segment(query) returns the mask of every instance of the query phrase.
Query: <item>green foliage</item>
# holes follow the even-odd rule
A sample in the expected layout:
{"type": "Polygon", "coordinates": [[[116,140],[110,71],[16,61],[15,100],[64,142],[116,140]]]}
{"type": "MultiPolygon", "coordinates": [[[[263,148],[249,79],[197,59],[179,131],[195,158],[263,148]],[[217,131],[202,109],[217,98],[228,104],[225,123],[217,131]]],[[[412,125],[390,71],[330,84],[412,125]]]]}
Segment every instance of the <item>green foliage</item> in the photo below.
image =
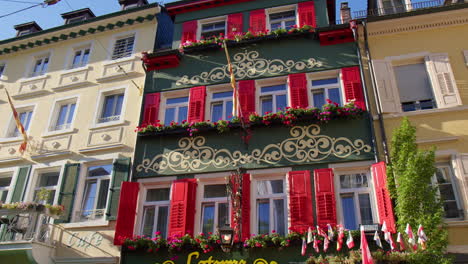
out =
{"type": "Polygon", "coordinates": [[[415,231],[421,223],[428,238],[428,252],[432,253],[435,258],[434,262],[425,262],[428,263],[443,263],[444,259],[442,256],[447,246],[447,232],[444,225],[443,218],[444,213],[442,205],[438,198],[436,188],[431,185],[431,179],[435,173],[435,150],[419,150],[415,142],[416,138],[416,128],[412,126],[407,118],[404,118],[400,127],[395,130],[393,134],[391,146],[391,163],[388,167],[387,175],[388,177],[388,186],[392,196],[396,202],[395,211],[397,218],[397,224],[400,232],[404,232],[408,222],[415,231]]]}
{"type": "Polygon", "coordinates": [[[42,188],[37,192],[36,197],[36,201],[39,202],[46,201],[46,203],[49,199],[51,194],[51,191],[44,188],[42,188]]]}

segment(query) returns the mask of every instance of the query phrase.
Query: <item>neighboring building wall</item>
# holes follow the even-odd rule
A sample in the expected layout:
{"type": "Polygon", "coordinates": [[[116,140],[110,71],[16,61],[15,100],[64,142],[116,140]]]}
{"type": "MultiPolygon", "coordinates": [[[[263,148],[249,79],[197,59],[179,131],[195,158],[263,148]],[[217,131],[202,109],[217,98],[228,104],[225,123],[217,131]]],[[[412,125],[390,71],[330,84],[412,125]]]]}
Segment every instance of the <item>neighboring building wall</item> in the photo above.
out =
{"type": "MultiPolygon", "coordinates": [[[[73,26],[62,26],[57,31],[53,29],[16,40],[0,41],[0,65],[5,65],[0,84],[0,88],[7,88],[20,115],[25,110],[32,110],[27,132],[29,138],[27,151],[23,156],[17,151],[23,137],[11,137],[14,130],[12,115],[4,90],[0,89],[1,96],[0,107],[0,176],[13,175],[9,189],[24,187],[24,194],[19,190],[21,201],[35,201],[35,191],[39,189],[43,173],[55,172],[58,179],[53,187],[55,194],[50,203],[65,205],[65,214],[54,222],[63,224],[53,226],[56,264],[76,258],[76,263],[84,263],[82,257],[97,258],[115,263],[120,255],[119,248],[113,245],[114,229],[121,182],[128,179],[136,138],[134,130],[138,123],[142,98],[138,87],[143,89],[145,73],[141,65],[141,52],[153,50],[157,24],[156,15],[160,9],[157,4],[153,4],[112,14],[73,26]],[[97,184],[94,205],[83,205],[87,191],[91,190],[93,181],[97,184]],[[42,58],[48,58],[41,62],[47,69],[33,77],[35,63],[42,58]],[[19,172],[22,166],[28,166],[31,170],[21,178],[19,172]],[[38,41],[42,44],[33,48],[15,49],[38,41]],[[83,209],[101,209],[91,212],[84,212],[83,209]]],[[[12,202],[12,191],[3,202],[12,202]]]]}
{"type": "MultiPolygon", "coordinates": [[[[452,212],[447,220],[449,228],[449,251],[468,253],[466,234],[468,223],[468,179],[467,175],[468,161],[467,155],[468,149],[467,119],[468,109],[468,61],[465,55],[468,48],[465,44],[468,40],[466,33],[468,29],[467,20],[468,10],[465,5],[450,11],[437,12],[437,7],[427,13],[410,14],[400,18],[368,18],[368,44],[370,48],[381,103],[384,112],[383,117],[387,141],[390,145],[393,130],[400,125],[402,119],[405,115],[417,129],[417,144],[424,149],[436,146],[436,154],[437,166],[442,169],[446,167],[449,173],[447,181],[451,181],[452,191],[456,201],[456,207],[452,202],[452,212]],[[434,106],[429,109],[410,111],[403,111],[400,99],[407,100],[410,89],[402,90],[404,81],[420,80],[427,77],[426,87],[433,100],[434,106]],[[415,74],[410,78],[398,74],[398,67],[414,67],[406,65],[419,65],[421,71],[405,68],[410,71],[414,70],[415,74]]],[[[365,56],[363,59],[373,112],[375,114],[375,95],[368,70],[368,61],[365,56]]],[[[375,115],[376,133],[381,140],[380,125],[375,115]]],[[[359,35],[363,36],[364,32],[361,26],[359,35]]],[[[406,107],[415,107],[410,102],[406,107]]],[[[364,47],[363,37],[360,46],[364,47]]],[[[413,87],[419,87],[416,83],[413,87]]],[[[362,49],[364,55],[366,50],[362,49]]],[[[420,104],[424,109],[424,104],[420,104]]]]}

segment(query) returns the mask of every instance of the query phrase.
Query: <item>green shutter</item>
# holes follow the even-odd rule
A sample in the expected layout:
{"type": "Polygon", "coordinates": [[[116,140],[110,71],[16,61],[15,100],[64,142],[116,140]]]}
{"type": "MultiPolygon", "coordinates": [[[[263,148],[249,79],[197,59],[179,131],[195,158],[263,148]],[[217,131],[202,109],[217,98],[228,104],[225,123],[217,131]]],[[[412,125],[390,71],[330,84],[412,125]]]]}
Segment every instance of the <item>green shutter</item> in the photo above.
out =
{"type": "Polygon", "coordinates": [[[115,159],[113,166],[112,179],[112,183],[110,189],[110,197],[109,202],[107,206],[106,219],[109,220],[116,220],[117,213],[121,186],[121,183],[128,180],[130,171],[130,158],[115,159]]]}
{"type": "Polygon", "coordinates": [[[20,167],[16,179],[15,188],[14,186],[13,194],[11,199],[11,203],[20,202],[23,200],[26,184],[28,180],[31,169],[31,164],[30,166],[20,167]]]}
{"type": "Polygon", "coordinates": [[[60,218],[55,220],[55,223],[68,223],[71,219],[71,215],[73,211],[73,204],[76,198],[75,193],[79,175],[80,163],[76,163],[74,164],[65,164],[62,182],[60,189],[58,201],[58,205],[63,205],[65,209],[64,212],[60,218]]]}

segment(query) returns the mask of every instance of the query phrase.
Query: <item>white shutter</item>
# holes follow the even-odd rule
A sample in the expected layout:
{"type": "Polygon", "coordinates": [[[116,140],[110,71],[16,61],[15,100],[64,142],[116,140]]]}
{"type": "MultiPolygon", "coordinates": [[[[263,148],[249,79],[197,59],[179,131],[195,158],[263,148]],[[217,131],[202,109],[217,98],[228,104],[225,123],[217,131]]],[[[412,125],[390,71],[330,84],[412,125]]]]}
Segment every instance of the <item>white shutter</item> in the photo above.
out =
{"type": "Polygon", "coordinates": [[[455,175],[456,180],[458,184],[457,185],[459,188],[459,192],[461,195],[460,207],[462,207],[464,212],[465,219],[468,219],[468,154],[464,154],[454,155],[452,157],[452,165],[454,169],[455,175]]]}
{"type": "Polygon", "coordinates": [[[382,60],[373,60],[373,65],[377,86],[378,94],[382,111],[385,113],[393,113],[401,111],[401,104],[398,90],[391,62],[382,60]]]}
{"type": "Polygon", "coordinates": [[[461,100],[458,91],[453,73],[450,65],[448,56],[445,54],[432,54],[425,57],[426,66],[428,71],[438,108],[445,108],[457,106],[461,105],[461,100]]]}

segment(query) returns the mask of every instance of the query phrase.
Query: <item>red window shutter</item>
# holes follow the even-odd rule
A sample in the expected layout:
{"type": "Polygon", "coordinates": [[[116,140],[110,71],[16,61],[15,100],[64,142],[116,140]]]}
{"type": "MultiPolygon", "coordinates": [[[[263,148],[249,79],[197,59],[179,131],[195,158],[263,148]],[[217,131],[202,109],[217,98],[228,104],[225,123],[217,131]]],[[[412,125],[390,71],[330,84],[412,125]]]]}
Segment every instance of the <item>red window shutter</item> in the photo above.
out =
{"type": "Polygon", "coordinates": [[[142,124],[153,124],[157,123],[159,110],[160,100],[160,93],[150,93],[152,94],[147,94],[145,97],[144,114],[144,118],[142,122],[142,124]]]}
{"type": "Polygon", "coordinates": [[[139,183],[135,182],[122,182],[120,194],[116,225],[115,228],[114,245],[120,245],[124,242],[125,238],[132,238],[133,236],[137,204],[139,188],[139,183]]]}
{"type": "Polygon", "coordinates": [[[313,219],[312,196],[310,173],[307,169],[304,171],[292,171],[288,173],[288,179],[290,188],[289,192],[290,198],[289,208],[290,212],[290,221],[291,229],[297,232],[303,233],[307,231],[309,227],[313,227],[314,223],[313,219]]]}
{"type": "Polygon", "coordinates": [[[316,209],[317,219],[317,223],[320,227],[324,227],[328,224],[335,226],[337,221],[336,216],[336,206],[335,193],[333,181],[333,177],[334,177],[332,169],[318,169],[314,170],[315,192],[316,209]]]}
{"type": "Polygon", "coordinates": [[[389,231],[396,234],[395,220],[393,211],[392,204],[389,192],[387,188],[386,177],[387,179],[386,172],[386,166],[384,162],[380,162],[372,165],[372,171],[374,182],[375,191],[377,199],[378,212],[379,216],[379,222],[381,225],[385,221],[389,231]]]}
{"type": "Polygon", "coordinates": [[[345,101],[354,100],[356,106],[366,111],[366,108],[361,80],[359,67],[355,66],[356,67],[349,67],[341,69],[343,83],[344,85],[345,96],[345,101]]]}
{"type": "Polygon", "coordinates": [[[186,234],[190,234],[193,235],[195,215],[195,210],[196,188],[197,184],[196,179],[183,179],[174,181],[172,185],[172,194],[170,206],[169,226],[168,235],[169,237],[178,236],[182,236],[186,234]]]}
{"type": "Polygon", "coordinates": [[[197,28],[198,24],[197,20],[192,21],[184,22],[182,26],[182,32],[181,43],[185,43],[187,41],[192,41],[190,42],[196,41],[197,37],[197,28]]]}
{"type": "Polygon", "coordinates": [[[291,74],[288,76],[289,90],[291,105],[291,107],[295,108],[296,107],[305,108],[309,106],[308,104],[307,85],[307,81],[306,74],[304,73],[300,73],[298,74],[291,74]]]}
{"type": "Polygon", "coordinates": [[[205,107],[206,87],[204,86],[200,86],[198,87],[194,87],[190,89],[189,103],[188,110],[188,122],[200,122],[204,121],[205,107]]]}
{"type": "Polygon", "coordinates": [[[234,35],[234,34],[243,32],[243,14],[241,13],[235,13],[237,14],[232,14],[228,15],[227,22],[227,32],[228,36],[234,35]]]}
{"type": "Polygon", "coordinates": [[[251,181],[250,180],[250,174],[243,174],[242,191],[242,224],[242,241],[244,241],[250,237],[250,213],[251,209],[250,188],[251,181]]]}
{"type": "Polygon", "coordinates": [[[255,10],[250,12],[250,26],[249,31],[254,32],[252,33],[258,32],[262,32],[266,31],[266,19],[265,10],[263,9],[259,10],[255,10]]]}
{"type": "Polygon", "coordinates": [[[308,2],[304,2],[298,3],[298,7],[299,25],[301,27],[305,25],[308,25],[313,27],[314,28],[317,26],[316,21],[316,14],[315,10],[314,1],[306,1],[308,2]]]}
{"type": "Polygon", "coordinates": [[[255,89],[255,81],[253,80],[245,80],[243,81],[239,81],[238,85],[240,110],[243,118],[248,119],[250,114],[255,112],[255,102],[256,98],[255,89]]]}

